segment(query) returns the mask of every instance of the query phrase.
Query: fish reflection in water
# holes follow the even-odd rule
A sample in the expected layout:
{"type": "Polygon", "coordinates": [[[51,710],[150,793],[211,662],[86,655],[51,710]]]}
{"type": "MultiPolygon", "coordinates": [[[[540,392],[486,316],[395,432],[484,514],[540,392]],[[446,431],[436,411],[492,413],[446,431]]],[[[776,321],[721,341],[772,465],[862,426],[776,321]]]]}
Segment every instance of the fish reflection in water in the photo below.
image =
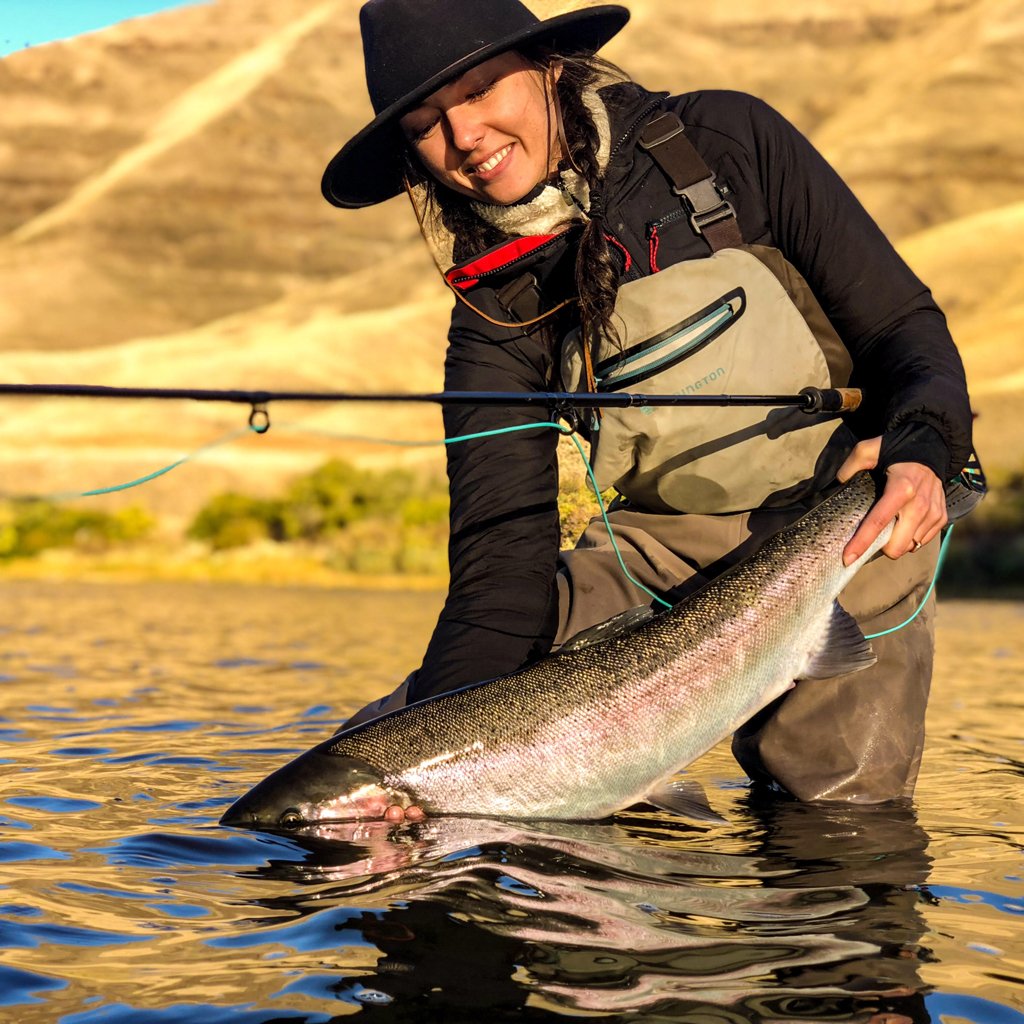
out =
{"type": "MultiPolygon", "coordinates": [[[[372,976],[338,982],[337,990],[362,1003],[417,1005],[426,1019],[453,1020],[473,1006],[490,1021],[523,1006],[582,1013],[616,1014],[645,1011],[644,1019],[680,1019],[699,1006],[701,1020],[769,1020],[928,1021],[917,966],[928,953],[918,946],[924,928],[919,909],[928,872],[927,837],[909,807],[824,807],[750,798],[739,807],[752,857],[707,850],[709,839],[664,816],[622,816],[611,826],[445,819],[398,827],[379,822],[332,825],[289,837],[306,851],[303,863],[270,864],[263,872],[303,885],[288,896],[259,901],[265,908],[305,917],[331,907],[350,908],[344,927],[357,930],[382,953],[372,976]]],[[[278,915],[254,923],[280,925],[278,915]]]]}

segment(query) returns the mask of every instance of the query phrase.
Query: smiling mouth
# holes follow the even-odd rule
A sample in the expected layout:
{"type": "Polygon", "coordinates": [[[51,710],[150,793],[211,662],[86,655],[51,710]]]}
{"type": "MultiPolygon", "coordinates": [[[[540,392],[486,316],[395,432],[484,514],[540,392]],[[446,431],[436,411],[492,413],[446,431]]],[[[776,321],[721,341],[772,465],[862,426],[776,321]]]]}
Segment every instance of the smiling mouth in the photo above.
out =
{"type": "Polygon", "coordinates": [[[475,173],[487,173],[495,168],[508,156],[514,146],[510,144],[497,152],[485,161],[473,168],[475,173]]]}

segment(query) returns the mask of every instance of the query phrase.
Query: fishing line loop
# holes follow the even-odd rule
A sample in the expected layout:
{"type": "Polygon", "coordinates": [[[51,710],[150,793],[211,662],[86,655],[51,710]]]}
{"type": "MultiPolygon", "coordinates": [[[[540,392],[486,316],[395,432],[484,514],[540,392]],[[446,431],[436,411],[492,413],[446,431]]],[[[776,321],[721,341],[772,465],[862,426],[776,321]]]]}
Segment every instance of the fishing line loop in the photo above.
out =
{"type": "Polygon", "coordinates": [[[943,532],[935,568],[929,585],[914,612],[900,624],[889,629],[865,636],[868,641],[893,634],[911,624],[922,612],[935,589],[943,564],[945,560],[955,524],[951,522],[943,532]]]}
{"type": "Polygon", "coordinates": [[[248,423],[252,431],[258,434],[264,434],[270,429],[271,423],[270,416],[266,404],[260,404],[254,403],[251,407],[248,423]]]}
{"type": "Polygon", "coordinates": [[[559,428],[561,433],[565,436],[571,436],[578,433],[581,421],[578,409],[564,402],[555,402],[552,411],[552,420],[561,421],[565,424],[564,428],[559,428]]]}
{"type": "Polygon", "coordinates": [[[574,433],[571,437],[585,466],[591,486],[599,506],[602,519],[619,566],[627,579],[635,586],[645,593],[665,609],[670,609],[674,606],[634,577],[627,567],[618,545],[592,465],[583,448],[578,436],[574,433]]]}

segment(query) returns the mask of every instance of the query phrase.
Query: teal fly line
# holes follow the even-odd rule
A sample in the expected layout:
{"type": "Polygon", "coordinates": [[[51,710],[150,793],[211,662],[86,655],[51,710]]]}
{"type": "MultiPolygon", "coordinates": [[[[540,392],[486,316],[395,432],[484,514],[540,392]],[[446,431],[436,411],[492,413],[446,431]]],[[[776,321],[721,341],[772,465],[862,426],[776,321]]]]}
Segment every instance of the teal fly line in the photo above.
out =
{"type": "MultiPolygon", "coordinates": [[[[562,423],[543,421],[499,428],[451,438],[433,439],[419,441],[391,439],[321,430],[293,424],[281,424],[276,428],[337,440],[373,443],[403,447],[426,447],[452,444],[539,428],[554,429],[564,434],[568,431],[562,423]]],[[[79,492],[65,492],[37,497],[41,500],[62,501],[85,497],[93,497],[125,491],[148,483],[196,459],[206,452],[252,434],[261,435],[266,432],[266,427],[251,425],[228,433],[205,444],[172,462],[140,477],[121,483],[79,492]]]]}
{"type": "Polygon", "coordinates": [[[293,424],[280,424],[275,429],[289,430],[307,435],[337,440],[378,444],[401,447],[429,447],[441,445],[451,445],[456,443],[541,428],[551,428],[563,433],[568,432],[563,424],[550,421],[541,421],[516,425],[448,438],[420,440],[403,440],[382,438],[373,436],[343,433],[293,424]]]}
{"type": "Polygon", "coordinates": [[[262,433],[257,427],[248,426],[231,432],[203,445],[173,462],[138,478],[122,483],[80,492],[65,492],[47,496],[41,500],[59,501],[85,497],[92,497],[115,493],[137,487],[156,479],[189,462],[208,450],[230,443],[250,433],[262,433]]]}
{"type": "Polygon", "coordinates": [[[946,530],[941,542],[934,572],[931,581],[927,590],[915,611],[903,622],[891,628],[865,637],[867,641],[887,636],[897,632],[912,623],[921,613],[935,589],[942,565],[945,559],[955,524],[950,524],[946,530]]]}
{"type": "Polygon", "coordinates": [[[626,565],[619,549],[591,463],[584,451],[577,435],[572,433],[571,438],[575,444],[586,468],[590,483],[596,497],[607,533],[619,565],[627,579],[637,587],[667,609],[671,609],[673,605],[655,593],[639,581],[631,574],[626,565]]]}

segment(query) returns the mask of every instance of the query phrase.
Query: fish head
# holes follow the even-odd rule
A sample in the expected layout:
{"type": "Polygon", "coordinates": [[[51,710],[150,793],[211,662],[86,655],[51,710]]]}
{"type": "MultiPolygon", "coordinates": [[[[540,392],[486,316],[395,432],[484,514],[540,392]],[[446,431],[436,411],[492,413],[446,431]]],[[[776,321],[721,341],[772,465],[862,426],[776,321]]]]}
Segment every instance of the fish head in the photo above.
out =
{"type": "Polygon", "coordinates": [[[221,824],[237,827],[292,830],[332,822],[383,818],[388,807],[395,805],[406,807],[413,803],[410,797],[385,785],[383,772],[359,758],[329,752],[329,743],[315,747],[273,773],[234,803],[221,818],[221,824]]]}

